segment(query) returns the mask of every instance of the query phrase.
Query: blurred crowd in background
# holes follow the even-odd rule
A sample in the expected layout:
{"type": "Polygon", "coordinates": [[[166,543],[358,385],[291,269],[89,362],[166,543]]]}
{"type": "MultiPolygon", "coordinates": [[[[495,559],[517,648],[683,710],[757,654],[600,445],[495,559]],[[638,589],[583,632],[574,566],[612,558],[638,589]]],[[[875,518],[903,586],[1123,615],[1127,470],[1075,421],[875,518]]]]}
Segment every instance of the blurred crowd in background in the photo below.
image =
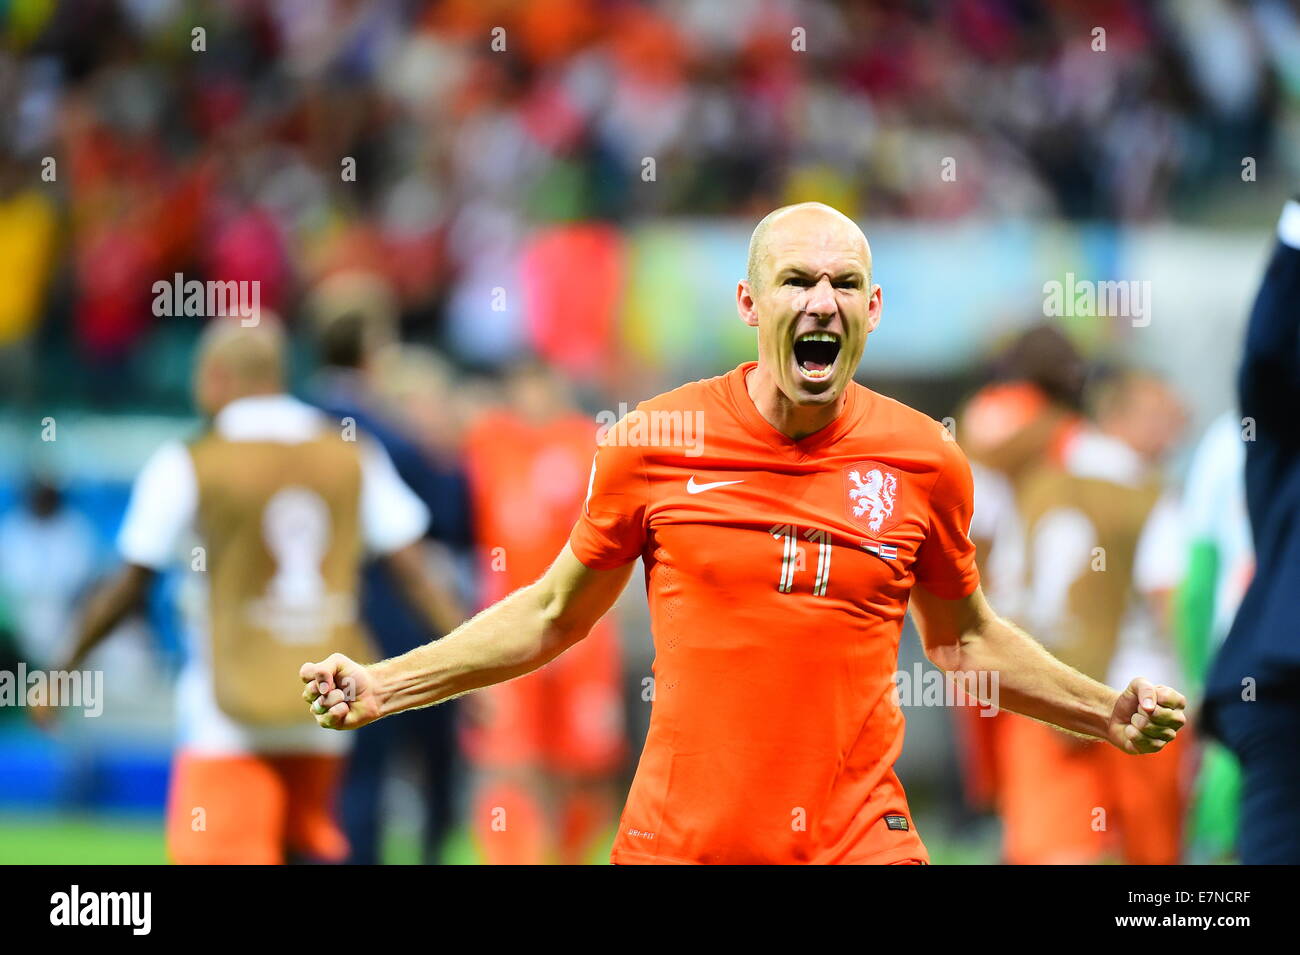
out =
{"type": "Polygon", "coordinates": [[[1030,217],[1136,222],[1201,214],[1240,201],[1241,157],[1254,157],[1266,176],[1283,137],[1296,131],[1300,85],[1300,11],[1284,0],[1171,3],[983,0],[865,3],[679,0],[649,3],[590,0],[311,3],[276,0],[218,3],[15,0],[2,13],[0,179],[0,333],[6,391],[13,396],[184,411],[183,377],[173,368],[192,323],[153,316],[150,287],[159,276],[260,280],[262,304],[296,323],[313,286],[339,269],[373,270],[392,284],[405,332],[473,365],[494,365],[531,346],[590,379],[606,373],[638,339],[620,329],[628,227],[658,217],[736,217],[751,222],[783,202],[815,197],[863,218],[1030,217]],[[524,307],[493,309],[490,292],[502,287],[524,307]],[[957,159],[955,179],[938,175],[945,157],[957,159]],[[54,182],[41,179],[45,156],[55,160],[54,182]]]}
{"type": "MultiPolygon", "coordinates": [[[[1095,253],[1095,227],[1114,244],[1140,228],[1253,225],[1252,250],[1277,195],[1300,176],[1300,6],[1295,0],[842,2],[795,0],[445,0],[239,0],[227,3],[168,0],[11,0],[0,14],[0,424],[18,435],[0,484],[0,589],[11,658],[50,659],[68,638],[78,603],[108,566],[131,475],[161,437],[194,433],[189,376],[204,317],[155,315],[155,281],[258,281],[262,314],[288,328],[293,388],[324,406],[360,406],[444,483],[430,495],[446,505],[430,536],[448,552],[467,602],[482,603],[482,506],[472,508],[469,467],[477,427],[496,411],[527,420],[551,388],[568,412],[614,408],[752,357],[753,343],[725,292],[741,274],[747,232],[763,214],[786,202],[818,198],[855,217],[874,241],[876,221],[933,244],[967,223],[1011,222],[1064,231],[1095,253]],[[41,446],[31,421],[93,415],[102,429],[59,451],[41,446]],[[672,284],[703,261],[721,296],[672,284]],[[549,383],[529,391],[528,367],[549,383]]],[[[989,380],[1031,381],[1076,415],[1085,407],[1080,382],[1053,393],[1056,373],[1028,368],[1003,337],[932,368],[861,380],[940,417],[989,380]]],[[[158,786],[59,780],[47,754],[27,741],[9,750],[9,766],[51,779],[14,797],[18,805],[148,804],[158,786]]],[[[165,679],[182,652],[165,586],[131,639],[110,641],[103,667],[138,673],[137,688],[165,679]]],[[[941,804],[959,801],[952,744],[920,718],[918,758],[941,804]]],[[[652,652],[636,608],[624,635],[630,742],[646,716],[636,694],[652,652]]],[[[167,720],[165,704],[133,702],[143,726],[167,720]]],[[[1231,379],[1231,347],[1204,358],[1223,381],[1231,379]]],[[[1117,360],[1084,342],[1072,361],[1117,360]]],[[[912,269],[942,277],[947,262],[918,260],[912,269]]],[[[1011,322],[1020,328],[1043,318],[1031,308],[1011,322]]]]}

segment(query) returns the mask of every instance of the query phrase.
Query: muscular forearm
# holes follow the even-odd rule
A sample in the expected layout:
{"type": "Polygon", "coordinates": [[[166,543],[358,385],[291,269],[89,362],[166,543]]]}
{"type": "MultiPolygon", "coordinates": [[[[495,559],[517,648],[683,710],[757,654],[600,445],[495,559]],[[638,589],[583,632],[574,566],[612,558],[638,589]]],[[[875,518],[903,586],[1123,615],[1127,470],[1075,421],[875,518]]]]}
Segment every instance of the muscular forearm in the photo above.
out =
{"type": "Polygon", "coordinates": [[[592,569],[581,563],[567,544],[542,578],[485,610],[447,636],[401,656],[367,667],[337,653],[320,662],[303,664],[299,674],[305,686],[303,696],[321,726],[334,729],[352,729],[403,710],[433,705],[474,689],[515,678],[544,665],[587,634],[598,619],[609,610],[626,583],[634,565],[630,562],[610,569],[592,569]]]}
{"type": "Polygon", "coordinates": [[[382,715],[435,704],[472,690],[517,677],[546,664],[584,634],[559,624],[546,588],[541,581],[515,592],[472,618],[446,637],[370,667],[382,715]]]}
{"type": "Polygon", "coordinates": [[[1107,724],[1119,695],[1116,691],[1070,667],[1054,657],[1028,634],[1001,618],[995,618],[965,636],[947,659],[934,660],[944,669],[970,673],[988,672],[996,675],[996,699],[989,701],[999,707],[1050,723],[1075,733],[1100,739],[1107,739],[1107,724]]]}

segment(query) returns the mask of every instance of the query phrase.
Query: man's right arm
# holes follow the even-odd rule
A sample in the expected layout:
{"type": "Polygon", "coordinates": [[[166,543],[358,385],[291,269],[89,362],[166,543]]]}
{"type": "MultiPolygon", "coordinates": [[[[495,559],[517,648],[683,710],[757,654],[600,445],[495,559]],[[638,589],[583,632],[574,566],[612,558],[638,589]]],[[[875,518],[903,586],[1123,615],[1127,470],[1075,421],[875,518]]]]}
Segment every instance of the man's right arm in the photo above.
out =
{"type": "Polygon", "coordinates": [[[79,624],[71,653],[59,666],[60,670],[68,671],[78,669],[92,650],[132,612],[142,606],[155,574],[151,568],[128,563],[122,566],[114,576],[97,588],[87,603],[79,624]]]}
{"type": "Polygon", "coordinates": [[[587,635],[597,620],[610,609],[628,581],[635,562],[604,570],[592,569],[581,563],[567,543],[543,577],[479,613],[447,636],[397,657],[365,667],[337,653],[321,662],[304,664],[299,674],[306,685],[303,696],[320,726],[336,729],[352,729],[399,711],[432,705],[482,687],[512,679],[539,668],[587,635]]]}

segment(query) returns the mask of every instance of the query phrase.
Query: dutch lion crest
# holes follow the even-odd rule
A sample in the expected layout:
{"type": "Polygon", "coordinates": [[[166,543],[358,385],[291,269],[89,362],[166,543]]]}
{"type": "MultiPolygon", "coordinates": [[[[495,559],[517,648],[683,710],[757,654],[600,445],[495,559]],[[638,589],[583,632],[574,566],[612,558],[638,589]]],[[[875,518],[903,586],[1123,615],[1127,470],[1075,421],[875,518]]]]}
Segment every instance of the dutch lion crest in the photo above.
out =
{"type": "Polygon", "coordinates": [[[892,516],[894,510],[898,478],[894,473],[878,468],[867,469],[864,476],[857,467],[847,473],[852,485],[849,489],[850,508],[854,517],[864,519],[869,529],[874,533],[879,533],[887,520],[892,516]]]}

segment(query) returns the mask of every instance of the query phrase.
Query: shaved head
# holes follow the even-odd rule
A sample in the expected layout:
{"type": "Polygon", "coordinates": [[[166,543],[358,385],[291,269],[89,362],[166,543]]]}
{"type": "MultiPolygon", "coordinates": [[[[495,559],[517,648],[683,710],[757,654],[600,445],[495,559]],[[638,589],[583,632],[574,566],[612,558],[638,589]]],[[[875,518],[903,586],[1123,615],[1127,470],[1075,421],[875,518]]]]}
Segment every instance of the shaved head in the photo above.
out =
{"type": "Polygon", "coordinates": [[[195,375],[196,398],[201,409],[212,415],[229,401],[255,394],[272,394],[283,390],[285,342],[279,321],[264,310],[258,325],[245,328],[238,320],[221,318],[211,320],[200,337],[195,375]]]}
{"type": "Polygon", "coordinates": [[[810,220],[818,218],[828,218],[836,220],[860,239],[864,248],[867,265],[867,283],[871,280],[871,260],[870,249],[864,234],[853,220],[838,210],[824,203],[810,201],[783,206],[771,212],[760,221],[752,233],[748,248],[746,281],[754,288],[758,287],[763,268],[770,258],[769,248],[773,239],[786,229],[802,230],[806,228],[810,220]]]}

